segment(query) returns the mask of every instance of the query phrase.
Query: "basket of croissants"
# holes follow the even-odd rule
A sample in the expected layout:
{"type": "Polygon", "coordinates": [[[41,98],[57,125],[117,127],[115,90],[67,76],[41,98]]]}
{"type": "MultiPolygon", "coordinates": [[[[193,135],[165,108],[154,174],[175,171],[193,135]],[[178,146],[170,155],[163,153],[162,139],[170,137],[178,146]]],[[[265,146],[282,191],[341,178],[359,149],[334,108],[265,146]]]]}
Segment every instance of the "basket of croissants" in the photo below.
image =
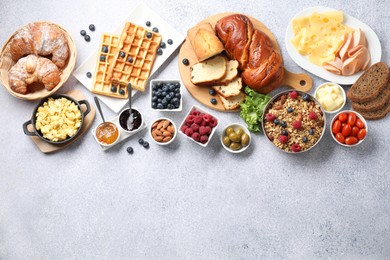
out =
{"type": "Polygon", "coordinates": [[[35,100],[49,96],[58,90],[66,81],[72,72],[74,68],[76,60],[76,49],[75,44],[68,31],[56,24],[49,22],[34,22],[26,25],[19,29],[12,35],[8,39],[0,50],[0,82],[6,88],[9,93],[18,98],[28,100],[35,100]]]}

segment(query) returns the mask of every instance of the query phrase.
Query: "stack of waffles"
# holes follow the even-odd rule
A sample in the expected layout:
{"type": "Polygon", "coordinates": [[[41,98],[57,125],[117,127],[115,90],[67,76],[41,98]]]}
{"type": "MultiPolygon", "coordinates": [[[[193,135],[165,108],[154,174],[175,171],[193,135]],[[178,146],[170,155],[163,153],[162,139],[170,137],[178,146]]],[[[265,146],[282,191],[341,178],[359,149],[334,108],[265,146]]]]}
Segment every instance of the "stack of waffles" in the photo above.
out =
{"type": "Polygon", "coordinates": [[[95,75],[93,82],[92,92],[98,94],[119,98],[127,98],[128,94],[126,86],[130,82],[133,88],[142,92],[145,90],[147,81],[152,69],[155,58],[162,38],[161,35],[129,22],[127,22],[120,36],[109,34],[103,34],[101,41],[95,75]]]}

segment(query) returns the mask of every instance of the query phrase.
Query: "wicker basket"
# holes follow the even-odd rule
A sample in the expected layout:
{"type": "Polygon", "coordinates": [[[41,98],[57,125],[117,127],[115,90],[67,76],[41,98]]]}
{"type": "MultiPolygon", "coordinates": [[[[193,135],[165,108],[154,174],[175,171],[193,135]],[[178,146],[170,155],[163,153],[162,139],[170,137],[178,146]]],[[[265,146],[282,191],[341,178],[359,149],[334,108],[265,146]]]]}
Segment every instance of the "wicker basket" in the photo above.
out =
{"type": "Polygon", "coordinates": [[[49,91],[39,85],[34,91],[29,92],[25,94],[22,94],[15,92],[10,88],[8,78],[8,72],[12,66],[17,62],[12,61],[10,50],[10,43],[14,37],[21,28],[17,30],[14,34],[10,36],[3,46],[0,51],[0,81],[2,85],[6,88],[9,93],[18,98],[26,100],[35,100],[46,97],[52,94],[58,90],[67,80],[73,71],[76,61],[76,47],[74,42],[69,32],[60,26],[56,24],[49,22],[42,22],[57,26],[63,31],[67,41],[70,53],[67,65],[64,68],[60,69],[62,72],[60,78],[61,80],[56,87],[49,91]]]}

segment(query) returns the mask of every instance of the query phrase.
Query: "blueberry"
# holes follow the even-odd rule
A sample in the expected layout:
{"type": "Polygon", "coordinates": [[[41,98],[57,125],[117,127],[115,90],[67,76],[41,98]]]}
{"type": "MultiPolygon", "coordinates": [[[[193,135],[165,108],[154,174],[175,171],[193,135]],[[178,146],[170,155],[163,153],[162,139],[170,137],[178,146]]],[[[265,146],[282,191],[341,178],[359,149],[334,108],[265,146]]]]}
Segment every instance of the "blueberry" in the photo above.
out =
{"type": "Polygon", "coordinates": [[[169,104],[169,100],[170,102],[172,98],[171,98],[169,94],[166,96],[165,97],[165,98],[169,104]]]}
{"type": "Polygon", "coordinates": [[[169,89],[172,93],[176,88],[175,85],[171,84],[169,85],[169,89]]]}
{"type": "Polygon", "coordinates": [[[180,93],[176,93],[175,96],[176,98],[180,99],[181,98],[181,94],[180,93]]]}
{"type": "Polygon", "coordinates": [[[295,110],[291,107],[288,107],[287,110],[288,113],[291,113],[295,110]]]}
{"type": "Polygon", "coordinates": [[[216,103],[217,105],[217,100],[215,98],[211,98],[210,101],[210,103],[215,105],[216,103]]]}
{"type": "Polygon", "coordinates": [[[172,39],[168,39],[167,42],[170,46],[171,45],[173,44],[173,40],[172,39]]]}
{"type": "Polygon", "coordinates": [[[173,103],[175,107],[175,108],[179,108],[180,106],[180,102],[176,102],[174,103],[173,103]]]}
{"type": "Polygon", "coordinates": [[[143,145],[144,143],[144,139],[140,138],[138,141],[139,144],[143,145]]]}
{"type": "Polygon", "coordinates": [[[282,130],[282,135],[287,136],[288,136],[288,132],[286,130],[282,130]]]}
{"type": "Polygon", "coordinates": [[[92,73],[91,72],[87,72],[86,75],[89,79],[90,78],[92,77],[92,73]]]}
{"type": "Polygon", "coordinates": [[[157,99],[157,103],[161,103],[161,100],[163,99],[159,98],[157,99]]]}
{"type": "Polygon", "coordinates": [[[150,21],[146,21],[145,25],[146,23],[146,26],[150,27],[148,26],[151,26],[151,22],[150,21]]]}
{"type": "Polygon", "coordinates": [[[187,66],[188,64],[189,66],[189,60],[186,58],[185,57],[182,61],[183,64],[187,66]]]}
{"type": "Polygon", "coordinates": [[[122,87],[119,91],[120,96],[121,95],[125,95],[125,91],[122,87]]]}
{"type": "Polygon", "coordinates": [[[130,63],[133,63],[133,58],[132,57],[128,57],[127,61],[130,63]]]}
{"type": "Polygon", "coordinates": [[[164,109],[164,106],[160,103],[157,104],[157,109],[164,109]]]}
{"type": "Polygon", "coordinates": [[[216,94],[216,91],[212,88],[209,89],[209,94],[213,96],[217,95],[216,94]]]}
{"type": "Polygon", "coordinates": [[[181,83],[178,82],[174,83],[175,88],[180,88],[180,84],[181,83]]]}
{"type": "Polygon", "coordinates": [[[162,49],[160,47],[157,51],[157,55],[162,55],[163,53],[162,49]]]}
{"type": "Polygon", "coordinates": [[[314,135],[314,129],[311,128],[309,131],[310,136],[311,135],[314,135]]]}
{"type": "Polygon", "coordinates": [[[310,96],[307,94],[303,94],[305,95],[301,98],[305,101],[309,101],[310,100],[310,96]]]}
{"type": "Polygon", "coordinates": [[[152,108],[155,109],[157,108],[157,102],[152,102],[152,108]]]}
{"type": "Polygon", "coordinates": [[[158,82],[157,85],[157,87],[161,88],[163,85],[163,83],[162,82],[158,82]]]}
{"type": "Polygon", "coordinates": [[[276,118],[275,120],[274,118],[274,124],[277,125],[280,123],[280,120],[276,118]]]}
{"type": "Polygon", "coordinates": [[[166,103],[168,103],[166,98],[163,98],[161,102],[161,104],[164,106],[168,104],[166,103]]]}
{"type": "Polygon", "coordinates": [[[100,61],[105,61],[106,60],[106,56],[102,55],[100,57],[100,61]]]}
{"type": "Polygon", "coordinates": [[[162,90],[163,91],[165,92],[168,91],[169,87],[167,85],[163,85],[162,90]]]}
{"type": "Polygon", "coordinates": [[[152,99],[153,102],[157,102],[157,98],[158,100],[157,96],[153,96],[152,99]]]}
{"type": "Polygon", "coordinates": [[[152,38],[152,32],[147,32],[146,35],[147,38],[152,38]]]}
{"type": "Polygon", "coordinates": [[[166,47],[166,46],[165,42],[161,42],[160,45],[161,48],[165,49],[166,47]]]}
{"type": "Polygon", "coordinates": [[[125,56],[125,52],[121,51],[120,50],[119,56],[122,58],[126,57],[125,56]]]}
{"type": "Polygon", "coordinates": [[[178,101],[180,100],[176,97],[172,99],[172,103],[180,102],[178,101]]]}
{"type": "Polygon", "coordinates": [[[102,52],[104,53],[108,53],[108,47],[104,45],[102,48],[102,52]]]}
{"type": "Polygon", "coordinates": [[[91,39],[89,35],[85,35],[84,37],[85,41],[89,42],[91,39]]]}
{"type": "Polygon", "coordinates": [[[94,24],[90,24],[89,26],[89,30],[94,31],[95,31],[95,25],[94,24]]]}
{"type": "Polygon", "coordinates": [[[129,154],[133,154],[134,151],[132,147],[127,147],[127,151],[129,154]]]}
{"type": "Polygon", "coordinates": [[[287,127],[287,123],[285,121],[281,121],[281,125],[284,129],[285,128],[287,127]]]}
{"type": "Polygon", "coordinates": [[[172,104],[168,104],[167,108],[171,110],[171,109],[175,109],[175,106],[172,104]]]}
{"type": "Polygon", "coordinates": [[[85,30],[81,30],[80,32],[81,36],[85,36],[86,35],[86,31],[85,30]]]}
{"type": "Polygon", "coordinates": [[[308,139],[305,135],[302,139],[303,142],[306,143],[308,142],[308,139]]]}
{"type": "Polygon", "coordinates": [[[173,91],[169,92],[169,94],[170,98],[174,98],[175,97],[175,93],[176,92],[173,91]]]}
{"type": "Polygon", "coordinates": [[[176,88],[175,91],[175,93],[180,93],[180,88],[176,88]]]}
{"type": "Polygon", "coordinates": [[[161,94],[162,92],[161,96],[164,98],[167,94],[167,92],[162,90],[161,94]]]}
{"type": "Polygon", "coordinates": [[[146,140],[145,142],[144,140],[143,147],[147,149],[148,147],[149,149],[149,144],[146,140]]]}
{"type": "Polygon", "coordinates": [[[157,27],[155,27],[151,30],[153,30],[153,32],[158,33],[159,31],[157,27]]]}
{"type": "Polygon", "coordinates": [[[117,92],[117,87],[113,85],[111,87],[111,92],[117,92]]]}

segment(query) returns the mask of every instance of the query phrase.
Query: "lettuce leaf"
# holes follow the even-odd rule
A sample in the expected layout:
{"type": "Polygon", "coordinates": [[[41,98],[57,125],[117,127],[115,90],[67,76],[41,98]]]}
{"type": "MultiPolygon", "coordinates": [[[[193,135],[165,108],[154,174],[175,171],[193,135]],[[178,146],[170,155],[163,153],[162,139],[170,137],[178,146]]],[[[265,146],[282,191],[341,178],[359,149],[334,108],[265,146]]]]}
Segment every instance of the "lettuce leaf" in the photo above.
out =
{"type": "Polygon", "coordinates": [[[241,110],[240,115],[242,119],[246,122],[249,131],[254,132],[259,132],[261,127],[262,119],[262,114],[265,107],[267,103],[271,98],[271,96],[258,93],[253,90],[247,86],[246,86],[245,90],[246,94],[246,98],[241,104],[241,110]]]}

